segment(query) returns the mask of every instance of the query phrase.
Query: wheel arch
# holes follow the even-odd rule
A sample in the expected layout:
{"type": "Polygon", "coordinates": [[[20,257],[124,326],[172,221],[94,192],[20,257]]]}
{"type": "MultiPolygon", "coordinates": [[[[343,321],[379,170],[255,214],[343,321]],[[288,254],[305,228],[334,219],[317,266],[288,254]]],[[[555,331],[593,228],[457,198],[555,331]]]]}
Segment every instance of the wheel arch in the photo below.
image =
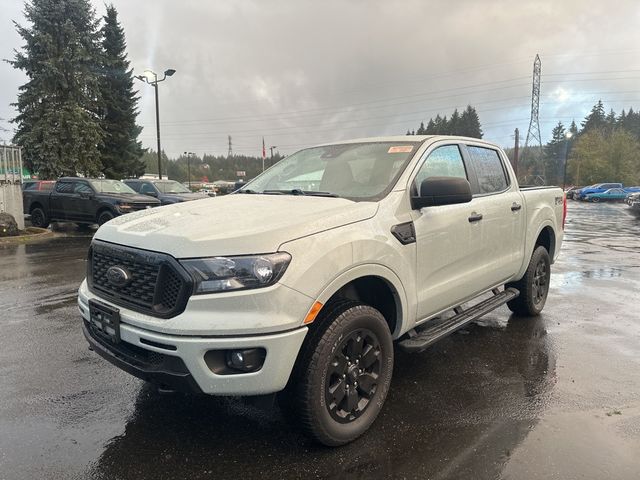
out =
{"type": "Polygon", "coordinates": [[[99,207],[97,211],[96,210],[95,219],[96,223],[99,223],[99,219],[101,214],[105,212],[107,212],[111,213],[114,217],[114,218],[118,216],[119,215],[114,208],[108,205],[104,205],[100,207],[99,207]]]}
{"type": "Polygon", "coordinates": [[[325,305],[338,298],[360,301],[378,309],[387,321],[393,338],[397,338],[407,329],[408,319],[408,304],[405,290],[399,278],[389,268],[376,264],[360,265],[344,272],[332,281],[315,300],[325,305]]]}

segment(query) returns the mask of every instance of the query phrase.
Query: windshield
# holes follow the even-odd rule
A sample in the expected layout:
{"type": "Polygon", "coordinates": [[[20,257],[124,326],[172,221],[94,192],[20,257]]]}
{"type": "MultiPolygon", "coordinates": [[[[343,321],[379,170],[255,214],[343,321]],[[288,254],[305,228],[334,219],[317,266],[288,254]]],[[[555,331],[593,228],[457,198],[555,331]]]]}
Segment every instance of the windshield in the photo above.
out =
{"type": "Polygon", "coordinates": [[[107,193],[130,194],[135,194],[136,192],[128,186],[121,181],[105,179],[100,179],[96,180],[90,180],[91,184],[96,191],[100,193],[107,193]]]}
{"type": "Polygon", "coordinates": [[[190,190],[180,183],[176,181],[160,181],[156,182],[153,182],[157,189],[162,193],[170,194],[173,193],[190,193],[190,190]]]}
{"type": "Polygon", "coordinates": [[[302,150],[284,159],[245,186],[240,192],[274,194],[279,193],[302,194],[345,197],[354,200],[377,200],[387,193],[418,146],[417,142],[400,142],[352,143],[318,147],[302,150]]]}

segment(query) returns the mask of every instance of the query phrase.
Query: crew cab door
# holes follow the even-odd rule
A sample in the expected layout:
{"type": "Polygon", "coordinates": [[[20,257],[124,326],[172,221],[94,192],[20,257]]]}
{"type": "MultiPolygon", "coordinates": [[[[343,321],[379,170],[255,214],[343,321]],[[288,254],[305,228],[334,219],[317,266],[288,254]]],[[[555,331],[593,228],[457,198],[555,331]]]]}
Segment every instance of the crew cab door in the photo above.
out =
{"type": "Polygon", "coordinates": [[[478,191],[474,195],[474,207],[482,219],[478,221],[477,229],[474,233],[477,245],[477,264],[480,269],[477,273],[476,278],[477,284],[485,289],[501,283],[510,278],[520,270],[524,254],[526,207],[523,197],[516,184],[512,182],[506,164],[507,160],[501,152],[484,144],[466,143],[463,147],[463,153],[476,179],[478,191]]]}
{"type": "MultiPolygon", "coordinates": [[[[474,200],[468,203],[424,207],[411,213],[415,231],[417,254],[416,277],[417,307],[417,321],[421,320],[458,303],[473,294],[477,288],[477,279],[481,265],[479,255],[483,248],[478,238],[480,229],[478,222],[474,220],[477,208],[474,200]]],[[[424,179],[437,176],[460,177],[465,178],[473,184],[473,178],[468,175],[468,168],[457,143],[436,144],[426,155],[409,184],[409,192],[415,193],[424,179]]]]}
{"type": "Polygon", "coordinates": [[[49,206],[50,212],[50,218],[54,220],[71,220],[69,208],[69,199],[73,194],[74,182],[70,180],[60,180],[56,182],[54,190],[51,194],[49,206]]]}
{"type": "Polygon", "coordinates": [[[80,180],[75,182],[74,189],[74,197],[70,202],[74,217],[79,221],[94,222],[96,221],[96,215],[99,204],[99,202],[96,198],[96,193],[91,185],[86,181],[80,180]]]}

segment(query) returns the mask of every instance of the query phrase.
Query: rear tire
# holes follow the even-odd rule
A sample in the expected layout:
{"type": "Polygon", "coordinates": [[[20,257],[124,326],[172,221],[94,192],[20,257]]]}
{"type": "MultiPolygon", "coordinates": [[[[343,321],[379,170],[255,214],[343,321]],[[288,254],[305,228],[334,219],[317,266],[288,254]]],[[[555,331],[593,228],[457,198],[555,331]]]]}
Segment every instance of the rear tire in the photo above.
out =
{"type": "Polygon", "coordinates": [[[544,246],[539,246],[534,250],[527,269],[524,276],[516,282],[509,283],[504,286],[507,288],[516,288],[521,294],[515,299],[507,302],[508,308],[517,315],[524,316],[538,316],[544,307],[548,293],[550,278],[550,258],[548,252],[544,246]]]}
{"type": "Polygon", "coordinates": [[[31,223],[34,227],[42,228],[46,228],[49,226],[50,222],[42,208],[37,207],[32,210],[30,219],[31,223]]]}
{"type": "Polygon", "coordinates": [[[107,210],[100,213],[97,219],[97,221],[98,225],[102,225],[115,217],[113,213],[112,212],[107,210]]]}
{"type": "Polygon", "coordinates": [[[326,311],[321,313],[303,346],[289,385],[282,395],[291,396],[284,401],[290,401],[291,416],[297,419],[307,434],[318,442],[328,446],[337,446],[349,443],[367,431],[381,411],[389,389],[393,368],[393,343],[388,324],[379,311],[367,305],[350,301],[340,301],[326,306],[326,311]]]}

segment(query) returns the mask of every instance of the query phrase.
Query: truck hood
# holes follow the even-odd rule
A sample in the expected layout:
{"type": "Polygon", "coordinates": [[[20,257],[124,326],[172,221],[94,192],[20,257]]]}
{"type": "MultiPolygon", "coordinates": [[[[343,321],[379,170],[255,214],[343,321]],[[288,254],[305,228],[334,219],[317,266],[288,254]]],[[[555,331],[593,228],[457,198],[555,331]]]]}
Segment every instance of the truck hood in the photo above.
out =
{"type": "Polygon", "coordinates": [[[281,244],[288,241],[370,218],[375,215],[379,204],[372,202],[356,202],[339,198],[279,195],[236,194],[175,204],[137,212],[118,217],[104,224],[95,234],[95,239],[169,254],[177,258],[250,254],[276,252],[281,244]]]}

